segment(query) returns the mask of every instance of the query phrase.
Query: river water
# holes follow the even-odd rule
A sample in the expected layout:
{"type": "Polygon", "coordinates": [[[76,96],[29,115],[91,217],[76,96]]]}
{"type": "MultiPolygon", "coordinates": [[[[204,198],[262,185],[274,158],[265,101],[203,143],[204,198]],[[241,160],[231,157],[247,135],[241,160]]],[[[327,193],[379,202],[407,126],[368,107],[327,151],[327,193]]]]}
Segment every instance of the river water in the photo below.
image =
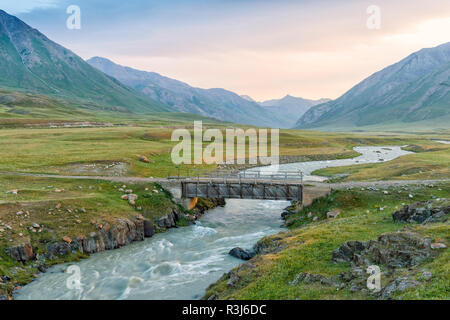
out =
{"type": "Polygon", "coordinates": [[[433,141],[444,144],[450,144],[450,141],[444,140],[433,140],[433,141]]]}
{"type": "MultiPolygon", "coordinates": [[[[236,200],[227,200],[226,206],[208,211],[195,225],[174,229],[145,240],[120,249],[94,254],[90,258],[75,264],[80,270],[81,288],[69,289],[66,282],[74,275],[66,273],[67,264],[53,267],[16,293],[15,298],[19,300],[34,299],[200,299],[204,294],[206,288],[217,280],[224,274],[243,262],[228,255],[229,250],[237,246],[250,249],[261,237],[282,232],[280,214],[290,203],[286,201],[236,200]]],[[[306,162],[280,165],[279,170],[303,170],[306,180],[322,180],[323,178],[311,176],[311,172],[317,169],[362,163],[371,163],[391,160],[409,153],[398,147],[358,147],[354,149],[362,155],[353,159],[306,162]]],[[[265,167],[260,170],[272,171],[277,167],[265,167]]]]}

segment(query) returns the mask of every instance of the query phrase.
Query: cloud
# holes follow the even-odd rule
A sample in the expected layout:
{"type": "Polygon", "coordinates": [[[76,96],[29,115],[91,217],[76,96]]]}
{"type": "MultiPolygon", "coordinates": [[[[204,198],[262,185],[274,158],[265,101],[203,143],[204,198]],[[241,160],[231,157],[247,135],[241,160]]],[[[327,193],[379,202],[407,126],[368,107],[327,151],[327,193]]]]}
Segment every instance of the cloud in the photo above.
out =
{"type": "Polygon", "coordinates": [[[1,9],[2,9],[11,14],[29,13],[35,9],[43,9],[55,7],[58,5],[58,0],[19,0],[21,1],[15,0],[2,0],[1,9]]]}
{"type": "Polygon", "coordinates": [[[75,31],[66,29],[67,13],[61,8],[71,4],[72,0],[46,1],[15,0],[7,2],[14,7],[43,8],[58,3],[58,7],[21,14],[19,17],[57,42],[69,48],[84,58],[99,56],[110,58],[121,64],[173,77],[199,87],[223,87],[261,100],[283,96],[287,93],[312,98],[330,97],[335,98],[366,77],[424,47],[431,47],[449,41],[450,19],[450,0],[349,0],[345,1],[329,0],[173,0],[169,1],[151,0],[76,0],[82,11],[82,29],[75,31]],[[375,3],[381,7],[381,30],[368,30],[366,22],[368,18],[367,7],[375,3]]]}

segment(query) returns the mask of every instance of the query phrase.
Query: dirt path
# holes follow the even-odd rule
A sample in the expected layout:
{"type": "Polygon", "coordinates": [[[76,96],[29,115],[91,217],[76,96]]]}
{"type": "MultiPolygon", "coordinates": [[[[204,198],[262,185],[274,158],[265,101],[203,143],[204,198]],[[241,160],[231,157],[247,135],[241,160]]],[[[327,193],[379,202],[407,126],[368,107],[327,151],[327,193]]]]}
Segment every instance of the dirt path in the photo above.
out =
{"type": "MultiPolygon", "coordinates": [[[[309,182],[307,180],[304,185],[310,185],[316,187],[321,187],[335,189],[342,189],[360,187],[383,187],[412,185],[425,184],[435,184],[441,182],[450,182],[450,179],[435,179],[433,180],[397,180],[375,181],[360,181],[336,183],[309,182]]],[[[0,172],[0,175],[11,175],[31,177],[51,178],[58,179],[75,179],[96,180],[100,180],[118,182],[126,183],[139,182],[150,183],[154,182],[159,183],[172,183],[176,184],[178,180],[163,178],[154,178],[132,177],[120,177],[98,176],[80,176],[66,175],[38,174],[29,173],[9,172],[0,172]]]]}

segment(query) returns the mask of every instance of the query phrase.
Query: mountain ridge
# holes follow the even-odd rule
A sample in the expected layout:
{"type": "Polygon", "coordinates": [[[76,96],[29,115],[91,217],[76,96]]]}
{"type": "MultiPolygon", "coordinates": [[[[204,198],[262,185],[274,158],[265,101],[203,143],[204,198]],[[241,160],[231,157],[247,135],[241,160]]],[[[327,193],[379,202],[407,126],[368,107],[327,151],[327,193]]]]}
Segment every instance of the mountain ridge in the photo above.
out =
{"type": "Polygon", "coordinates": [[[265,109],[270,112],[275,112],[281,117],[282,117],[287,124],[289,128],[295,125],[297,120],[299,116],[301,116],[314,106],[322,103],[330,101],[330,99],[326,99],[324,98],[316,100],[312,100],[299,97],[295,97],[288,94],[284,97],[280,99],[274,99],[261,102],[258,104],[265,109]]]}
{"type": "Polygon", "coordinates": [[[287,127],[283,119],[275,113],[261,107],[258,103],[244,98],[233,92],[220,88],[205,89],[193,87],[184,82],[166,77],[155,72],[144,71],[117,64],[107,58],[99,57],[92,57],[86,61],[92,66],[145,94],[153,99],[161,102],[180,112],[188,112],[236,123],[275,127],[287,127]]]}
{"type": "Polygon", "coordinates": [[[156,101],[152,100],[92,67],[70,50],[49,39],[43,34],[16,17],[0,9],[0,72],[4,75],[0,79],[0,87],[4,89],[23,91],[38,94],[43,94],[85,101],[129,112],[151,112],[170,111],[170,108],[156,101]]]}
{"type": "Polygon", "coordinates": [[[450,42],[433,48],[425,48],[409,55],[400,61],[373,74],[352,88],[336,100],[315,106],[309,110],[297,121],[295,128],[308,129],[310,128],[356,127],[394,122],[404,123],[427,120],[447,116],[449,112],[450,102],[450,91],[448,86],[441,85],[449,82],[450,76],[450,42]]]}

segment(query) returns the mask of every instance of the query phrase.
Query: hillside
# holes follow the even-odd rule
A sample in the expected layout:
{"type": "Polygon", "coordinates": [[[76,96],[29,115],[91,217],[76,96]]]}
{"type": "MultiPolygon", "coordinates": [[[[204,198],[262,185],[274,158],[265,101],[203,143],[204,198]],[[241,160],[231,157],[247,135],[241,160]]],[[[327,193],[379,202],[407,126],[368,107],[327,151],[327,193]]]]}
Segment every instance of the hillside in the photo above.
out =
{"type": "Polygon", "coordinates": [[[446,123],[450,116],[450,42],[434,48],[423,49],[392,65],[374,74],[360,83],[336,100],[312,108],[302,116],[296,124],[296,128],[318,128],[329,129],[338,128],[343,129],[370,126],[384,126],[389,125],[397,127],[422,123],[430,123],[441,124],[446,123]]]}
{"type": "Polygon", "coordinates": [[[149,72],[137,70],[132,68],[119,65],[107,59],[99,57],[95,57],[86,61],[92,66],[127,85],[136,89],[153,99],[165,104],[178,111],[198,114],[215,118],[226,121],[260,126],[281,127],[288,127],[285,121],[275,113],[264,109],[255,102],[242,97],[230,91],[218,88],[212,89],[206,89],[196,88],[177,80],[166,77],[154,72],[149,72]]]}
{"type": "Polygon", "coordinates": [[[141,113],[163,111],[170,111],[168,107],[147,97],[99,71],[92,67],[74,53],[52,41],[37,30],[32,28],[19,19],[0,10],[0,88],[29,93],[50,95],[58,97],[73,99],[85,102],[94,103],[99,106],[107,106],[110,110],[131,111],[141,113]]]}

